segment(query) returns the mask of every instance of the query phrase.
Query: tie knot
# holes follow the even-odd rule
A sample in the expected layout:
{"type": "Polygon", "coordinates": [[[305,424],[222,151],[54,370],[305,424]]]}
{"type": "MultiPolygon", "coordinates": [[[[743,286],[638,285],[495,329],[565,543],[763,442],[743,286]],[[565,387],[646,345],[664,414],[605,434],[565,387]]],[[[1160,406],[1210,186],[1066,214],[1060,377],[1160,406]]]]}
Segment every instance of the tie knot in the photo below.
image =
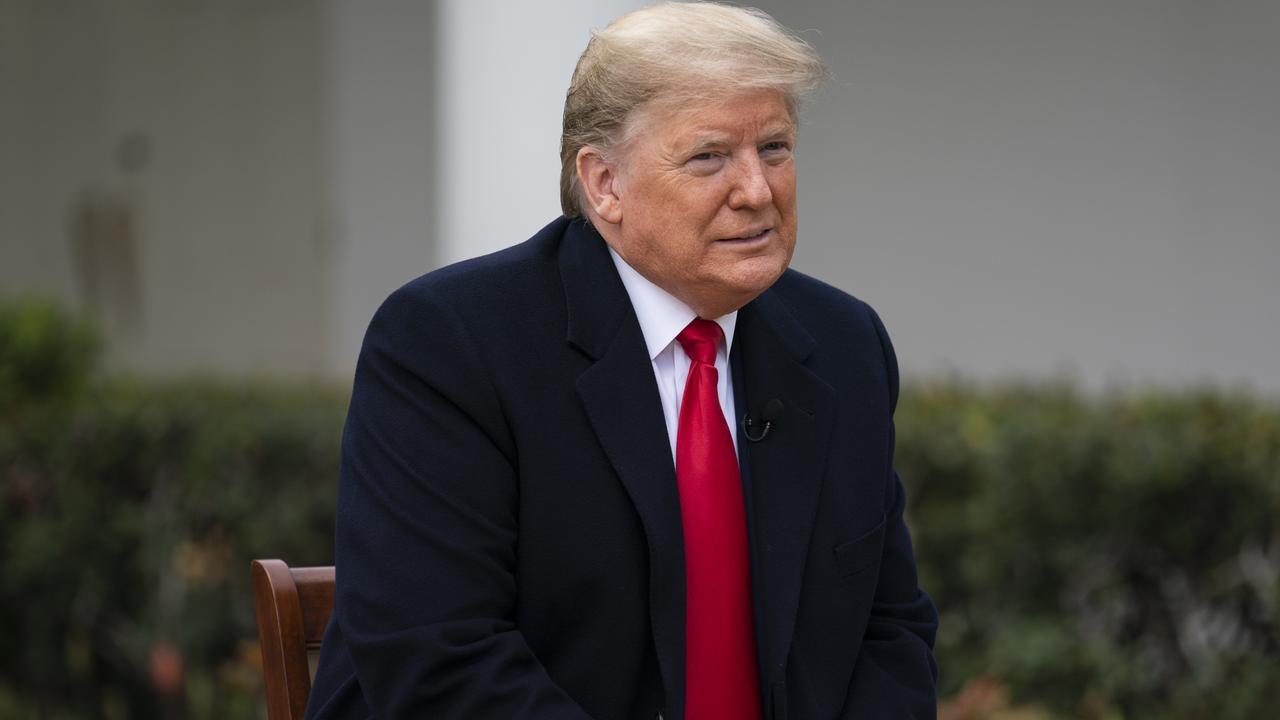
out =
{"type": "Polygon", "coordinates": [[[687,355],[694,361],[714,366],[717,348],[724,334],[717,323],[701,318],[695,318],[677,337],[677,341],[681,344],[687,355]]]}

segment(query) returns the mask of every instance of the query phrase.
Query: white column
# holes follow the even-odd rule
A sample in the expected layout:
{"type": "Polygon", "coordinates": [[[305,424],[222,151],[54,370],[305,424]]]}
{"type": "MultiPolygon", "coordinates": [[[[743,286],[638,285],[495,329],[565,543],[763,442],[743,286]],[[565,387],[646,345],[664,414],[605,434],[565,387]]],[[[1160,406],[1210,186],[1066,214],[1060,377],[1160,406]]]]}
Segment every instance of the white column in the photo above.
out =
{"type": "Polygon", "coordinates": [[[350,377],[367,323],[380,303],[394,288],[433,268],[437,230],[435,181],[439,152],[435,144],[439,33],[434,3],[403,0],[360,3],[332,0],[327,6],[327,59],[325,98],[325,216],[321,223],[329,276],[327,353],[326,364],[332,374],[350,377]]]}
{"type": "Polygon", "coordinates": [[[559,214],[559,139],[564,97],[575,64],[590,36],[590,30],[647,3],[630,0],[576,0],[552,3],[520,3],[497,0],[443,0],[440,4],[441,79],[439,160],[441,164],[439,243],[438,261],[447,263],[497,250],[525,239],[559,214]]]}

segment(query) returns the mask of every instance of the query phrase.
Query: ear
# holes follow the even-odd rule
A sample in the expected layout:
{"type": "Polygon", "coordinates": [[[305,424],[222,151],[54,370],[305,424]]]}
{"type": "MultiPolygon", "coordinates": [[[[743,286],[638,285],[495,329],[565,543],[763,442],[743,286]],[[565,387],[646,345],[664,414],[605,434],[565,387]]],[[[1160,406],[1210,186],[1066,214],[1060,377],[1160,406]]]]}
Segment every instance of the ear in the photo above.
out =
{"type": "Polygon", "coordinates": [[[619,178],[617,165],[607,159],[596,147],[585,146],[579,149],[576,159],[576,166],[580,184],[583,190],[587,205],[604,221],[615,225],[620,223],[623,217],[619,178]]]}

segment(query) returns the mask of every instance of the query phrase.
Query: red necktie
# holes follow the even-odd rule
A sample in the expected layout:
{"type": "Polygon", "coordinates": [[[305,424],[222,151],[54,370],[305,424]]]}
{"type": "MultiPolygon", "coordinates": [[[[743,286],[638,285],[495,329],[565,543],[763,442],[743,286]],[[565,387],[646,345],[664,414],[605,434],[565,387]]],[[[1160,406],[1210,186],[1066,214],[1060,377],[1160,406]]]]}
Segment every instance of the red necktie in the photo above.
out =
{"type": "Polygon", "coordinates": [[[696,317],[676,338],[692,361],[680,408],[676,448],[676,468],[682,515],[686,573],[686,679],[685,716],[687,720],[754,720],[761,717],[761,709],[751,597],[746,521],[742,487],[733,441],[717,396],[716,352],[724,334],[716,323],[696,317]]]}

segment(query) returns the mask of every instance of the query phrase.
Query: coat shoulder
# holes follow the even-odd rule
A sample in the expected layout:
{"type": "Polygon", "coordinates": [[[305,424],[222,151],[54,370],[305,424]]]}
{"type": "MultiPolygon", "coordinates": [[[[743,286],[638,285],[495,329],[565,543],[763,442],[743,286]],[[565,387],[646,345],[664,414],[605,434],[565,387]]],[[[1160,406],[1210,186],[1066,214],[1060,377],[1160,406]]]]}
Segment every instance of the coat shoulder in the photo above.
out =
{"type": "Polygon", "coordinates": [[[556,265],[556,252],[568,220],[559,217],[525,241],[488,254],[450,264],[421,275],[400,287],[388,297],[388,301],[411,301],[422,297],[437,296],[452,297],[457,300],[479,300],[486,295],[501,295],[505,291],[517,290],[523,279],[553,270],[556,265]]]}
{"type": "Polygon", "coordinates": [[[533,283],[543,289],[538,281],[556,273],[556,253],[568,222],[562,217],[550,223],[529,239],[496,252],[458,262],[433,270],[406,283],[391,293],[378,312],[391,312],[402,306],[442,303],[455,307],[476,307],[482,310],[506,306],[518,301],[520,294],[529,292],[533,283]]]}
{"type": "Polygon", "coordinates": [[[789,268],[770,290],[820,345],[853,341],[863,341],[871,337],[884,344],[889,341],[880,318],[870,304],[847,292],[818,279],[789,268]]]}

